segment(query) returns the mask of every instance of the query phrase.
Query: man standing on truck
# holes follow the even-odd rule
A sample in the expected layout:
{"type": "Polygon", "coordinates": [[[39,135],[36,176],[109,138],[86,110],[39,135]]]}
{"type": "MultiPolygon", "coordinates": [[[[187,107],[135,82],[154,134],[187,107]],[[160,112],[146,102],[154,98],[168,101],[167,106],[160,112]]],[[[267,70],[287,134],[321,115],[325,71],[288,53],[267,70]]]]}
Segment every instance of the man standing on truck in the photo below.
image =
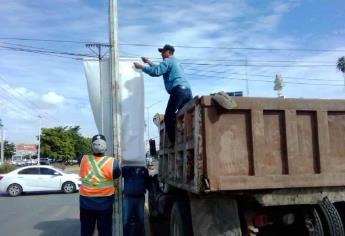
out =
{"type": "Polygon", "coordinates": [[[157,49],[161,54],[163,61],[157,65],[153,63],[146,57],[142,57],[143,62],[147,64],[145,65],[135,62],[134,61],[134,65],[136,69],[142,69],[142,71],[153,77],[157,77],[163,75],[163,78],[166,91],[170,94],[169,100],[166,109],[164,119],[167,133],[171,144],[174,145],[175,141],[175,116],[177,111],[183,107],[186,103],[192,99],[192,94],[189,83],[185,78],[182,66],[174,56],[175,48],[170,45],[166,45],[162,48],[157,49]]]}
{"type": "Polygon", "coordinates": [[[92,149],[93,155],[83,155],[80,165],[80,175],[82,183],[80,187],[80,212],[81,232],[81,236],[92,236],[97,222],[97,227],[99,235],[106,236],[112,236],[112,219],[114,195],[116,191],[113,180],[119,177],[121,172],[120,170],[118,161],[113,158],[104,155],[107,149],[106,140],[104,135],[95,135],[92,139],[92,149]]]}

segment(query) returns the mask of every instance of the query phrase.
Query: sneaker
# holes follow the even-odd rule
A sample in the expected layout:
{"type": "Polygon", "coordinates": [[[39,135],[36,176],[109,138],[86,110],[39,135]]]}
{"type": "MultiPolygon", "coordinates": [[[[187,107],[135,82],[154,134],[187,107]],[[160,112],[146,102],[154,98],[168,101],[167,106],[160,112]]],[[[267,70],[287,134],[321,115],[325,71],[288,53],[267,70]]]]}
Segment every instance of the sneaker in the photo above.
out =
{"type": "Polygon", "coordinates": [[[214,95],[212,95],[212,99],[220,106],[225,109],[229,110],[234,108],[238,106],[237,105],[233,98],[224,92],[219,92],[214,95]]]}

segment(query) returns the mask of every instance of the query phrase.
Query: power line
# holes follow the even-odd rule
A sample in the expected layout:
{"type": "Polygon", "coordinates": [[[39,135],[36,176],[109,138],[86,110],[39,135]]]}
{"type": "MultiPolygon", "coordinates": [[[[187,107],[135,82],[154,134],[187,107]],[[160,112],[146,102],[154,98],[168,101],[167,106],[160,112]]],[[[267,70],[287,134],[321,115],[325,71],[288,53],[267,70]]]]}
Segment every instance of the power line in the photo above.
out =
{"type": "MultiPolygon", "coordinates": [[[[25,106],[22,107],[27,108],[29,108],[25,105],[28,105],[35,109],[36,112],[40,114],[37,115],[41,115],[43,118],[42,114],[43,113],[39,111],[40,109],[37,105],[30,101],[25,97],[21,94],[14,90],[12,91],[18,96],[14,96],[7,91],[7,90],[0,86],[0,90],[1,88],[6,94],[10,95],[10,96],[21,104],[25,106]],[[22,98],[24,99],[21,99],[22,98]]],[[[10,84],[7,80],[3,78],[4,77],[0,75],[0,80],[4,81],[5,83],[10,84]]],[[[46,118],[47,120],[52,121],[56,123],[60,123],[60,122],[56,120],[51,117],[52,120],[47,119],[47,117],[46,118]]],[[[45,112],[44,111],[43,115],[49,116],[49,114],[45,112]]],[[[34,114],[33,112],[32,114],[34,114]]]]}
{"type": "Polygon", "coordinates": [[[31,50],[20,49],[14,48],[7,48],[9,47],[3,48],[5,47],[0,46],[0,48],[2,48],[6,50],[10,50],[24,52],[34,53],[39,54],[51,56],[63,58],[65,58],[77,60],[82,60],[82,58],[78,58],[63,56],[50,53],[42,52],[35,51],[31,50]]]}
{"type": "Polygon", "coordinates": [[[320,65],[322,64],[318,64],[312,65],[314,64],[295,65],[276,65],[268,64],[264,65],[254,64],[220,64],[202,63],[186,63],[182,62],[181,64],[186,65],[195,65],[204,66],[215,65],[233,67],[334,67],[334,65],[326,64],[320,65]]]}
{"type": "Polygon", "coordinates": [[[48,53],[35,52],[31,51],[23,50],[9,49],[1,48],[1,47],[0,45],[0,50],[7,50],[16,51],[25,52],[38,54],[50,56],[56,57],[63,58],[71,59],[81,61],[79,60],[83,60],[83,58],[79,58],[73,57],[64,56],[48,53]]]}
{"type": "MultiPolygon", "coordinates": [[[[303,52],[307,51],[318,52],[345,52],[345,50],[343,49],[318,49],[308,48],[304,49],[300,48],[271,48],[249,47],[233,47],[211,46],[200,46],[180,45],[175,45],[174,47],[178,48],[197,49],[206,49],[229,50],[246,50],[269,51],[299,51],[303,52]]],[[[62,43],[75,43],[80,44],[97,43],[99,42],[85,41],[63,40],[50,39],[32,38],[7,37],[0,37],[0,39],[10,40],[31,41],[49,42],[62,43]]],[[[119,44],[124,46],[143,47],[161,47],[161,45],[148,44],[128,43],[121,43],[119,44]]]]}
{"type": "Polygon", "coordinates": [[[11,50],[22,51],[37,53],[57,54],[62,55],[75,56],[90,57],[94,57],[94,56],[87,54],[76,53],[72,53],[68,52],[60,51],[45,49],[34,49],[19,47],[4,46],[0,46],[0,48],[3,48],[11,50]]]}
{"type": "Polygon", "coordinates": [[[72,43],[81,44],[94,43],[91,41],[80,41],[68,40],[64,40],[46,39],[30,38],[26,38],[8,37],[0,37],[1,40],[8,40],[25,41],[32,41],[47,42],[64,43],[72,43]]]}
{"type": "MultiPolygon", "coordinates": [[[[267,60],[251,59],[247,59],[247,62],[253,62],[272,63],[333,63],[333,61],[315,61],[295,60],[267,60]]],[[[188,58],[179,58],[179,61],[198,61],[196,62],[208,61],[200,64],[207,64],[207,62],[241,62],[245,63],[246,60],[244,59],[209,59],[209,60],[194,58],[196,59],[188,58]]],[[[153,57],[151,58],[154,59],[154,62],[159,62],[161,61],[157,61],[163,58],[153,57]]],[[[136,57],[141,57],[138,55],[136,55],[136,57]]],[[[182,62],[186,64],[189,62],[182,62]]],[[[188,63],[192,63],[194,62],[190,62],[188,63]]]]}
{"type": "MultiPolygon", "coordinates": [[[[1,96],[4,100],[4,102],[8,102],[12,104],[14,106],[10,108],[13,109],[17,111],[19,113],[24,115],[28,115],[33,117],[37,117],[37,115],[36,115],[30,111],[31,112],[26,111],[26,112],[23,110],[19,108],[18,109],[18,104],[15,103],[11,100],[7,98],[9,98],[7,94],[7,97],[3,96],[6,94],[0,94],[0,98],[1,96]]],[[[2,89],[1,86],[0,89],[2,89]]]]}
{"type": "MultiPolygon", "coordinates": [[[[321,81],[332,81],[341,82],[344,80],[332,79],[328,79],[312,78],[294,77],[287,76],[283,76],[284,79],[291,79],[304,80],[321,81]]],[[[186,69],[189,70],[198,72],[213,73],[220,73],[219,71],[205,70],[207,71],[202,70],[192,69],[186,69]]],[[[246,76],[250,76],[265,77],[272,78],[275,76],[273,75],[254,74],[247,74],[248,75],[246,76]]],[[[246,75],[246,74],[242,73],[238,73],[232,72],[231,73],[227,73],[227,74],[236,75],[246,75]]]]}
{"type": "MultiPolygon", "coordinates": [[[[205,49],[234,50],[248,50],[269,51],[303,51],[326,52],[345,52],[345,50],[339,49],[311,49],[291,48],[269,48],[249,47],[235,47],[207,46],[196,46],[178,45],[173,46],[177,48],[198,49],[205,49]]],[[[143,44],[122,43],[119,44],[122,45],[128,46],[143,47],[161,47],[161,45],[143,44]]]]}
{"type": "MultiPolygon", "coordinates": [[[[296,60],[272,60],[274,59],[267,60],[251,59],[247,59],[248,62],[256,62],[275,63],[331,63],[334,61],[314,61],[296,60]]],[[[188,58],[179,58],[180,61],[202,61],[226,62],[244,62],[247,60],[245,59],[213,59],[209,60],[194,58],[196,59],[188,58]]],[[[157,59],[161,59],[159,58],[154,58],[157,59]]]]}
{"type": "MultiPolygon", "coordinates": [[[[52,49],[42,48],[19,44],[15,44],[6,42],[2,42],[2,44],[12,45],[20,47],[0,46],[0,48],[11,50],[28,52],[54,56],[73,59],[78,60],[83,60],[80,57],[95,57],[89,54],[75,53],[59,51],[52,49]],[[60,56],[62,55],[73,56],[79,56],[80,58],[60,56]]],[[[219,64],[225,66],[235,66],[242,67],[246,66],[255,67],[333,67],[333,64],[315,64],[293,65],[283,65],[261,64],[249,64],[244,63],[240,64],[219,64]]],[[[297,63],[325,63],[325,61],[310,61],[310,62],[295,60],[251,60],[248,62],[275,63],[292,63],[290,62],[297,63]]],[[[210,61],[217,62],[244,62],[244,60],[239,59],[235,60],[214,59],[210,61]]],[[[186,62],[182,62],[182,64],[187,65],[198,65],[202,66],[209,65],[213,65],[213,63],[204,63],[186,62]]],[[[181,59],[181,61],[190,61],[188,60],[196,61],[197,59],[189,59],[181,59]]],[[[99,44],[102,45],[107,45],[105,44],[99,44]]],[[[204,61],[202,60],[198,59],[200,61],[204,61]]],[[[90,45],[92,44],[87,44],[90,45]]],[[[159,58],[154,58],[157,59],[159,58]]]]}
{"type": "MultiPolygon", "coordinates": [[[[344,85],[336,84],[315,84],[311,83],[295,82],[285,82],[283,83],[292,84],[299,84],[308,85],[325,86],[342,86],[344,85]]],[[[225,77],[213,76],[203,75],[203,76],[211,78],[222,79],[237,80],[241,80],[246,81],[247,79],[242,78],[225,77]]],[[[273,85],[274,81],[264,80],[262,80],[248,79],[249,80],[247,81],[259,82],[272,83],[273,85]]],[[[186,75],[190,75],[194,76],[198,74],[190,74],[186,73],[186,75]]]]}
{"type": "MultiPolygon", "coordinates": [[[[193,64],[197,65],[201,64],[203,65],[207,65],[210,63],[206,63],[209,62],[241,62],[245,63],[246,59],[208,59],[208,60],[197,58],[179,58],[179,61],[207,61],[208,62],[203,63],[186,62],[182,62],[182,64],[193,64]]],[[[271,63],[333,63],[333,61],[316,61],[296,60],[272,60],[274,59],[269,60],[251,59],[247,60],[247,62],[254,62],[271,63]]],[[[137,54],[130,53],[124,52],[125,55],[132,57],[136,57],[141,58],[141,56],[137,54]]],[[[161,62],[162,58],[156,57],[150,57],[153,61],[153,62],[157,63],[161,62]]]]}

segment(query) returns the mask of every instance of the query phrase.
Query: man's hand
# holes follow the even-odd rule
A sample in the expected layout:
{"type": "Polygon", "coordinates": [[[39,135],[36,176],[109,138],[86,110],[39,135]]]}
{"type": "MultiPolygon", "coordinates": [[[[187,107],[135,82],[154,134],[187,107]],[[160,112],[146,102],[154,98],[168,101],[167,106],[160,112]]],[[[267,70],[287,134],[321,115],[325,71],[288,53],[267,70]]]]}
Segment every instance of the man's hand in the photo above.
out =
{"type": "Polygon", "coordinates": [[[147,57],[143,57],[141,58],[144,63],[146,63],[150,64],[151,62],[147,57]]]}
{"type": "Polygon", "coordinates": [[[137,69],[141,69],[144,67],[139,63],[135,62],[133,63],[135,68],[137,69]]]}

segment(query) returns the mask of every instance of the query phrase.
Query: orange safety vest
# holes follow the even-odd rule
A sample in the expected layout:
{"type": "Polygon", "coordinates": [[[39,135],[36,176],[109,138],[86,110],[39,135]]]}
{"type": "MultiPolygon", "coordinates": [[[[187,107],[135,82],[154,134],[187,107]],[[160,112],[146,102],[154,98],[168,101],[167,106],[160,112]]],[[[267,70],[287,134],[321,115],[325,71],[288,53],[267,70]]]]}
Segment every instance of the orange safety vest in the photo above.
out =
{"type": "Polygon", "coordinates": [[[80,168],[80,175],[82,183],[79,191],[82,196],[94,197],[98,197],[111,196],[116,192],[113,181],[113,168],[114,158],[105,156],[101,157],[94,156],[90,155],[84,155],[81,161],[80,168]]]}

